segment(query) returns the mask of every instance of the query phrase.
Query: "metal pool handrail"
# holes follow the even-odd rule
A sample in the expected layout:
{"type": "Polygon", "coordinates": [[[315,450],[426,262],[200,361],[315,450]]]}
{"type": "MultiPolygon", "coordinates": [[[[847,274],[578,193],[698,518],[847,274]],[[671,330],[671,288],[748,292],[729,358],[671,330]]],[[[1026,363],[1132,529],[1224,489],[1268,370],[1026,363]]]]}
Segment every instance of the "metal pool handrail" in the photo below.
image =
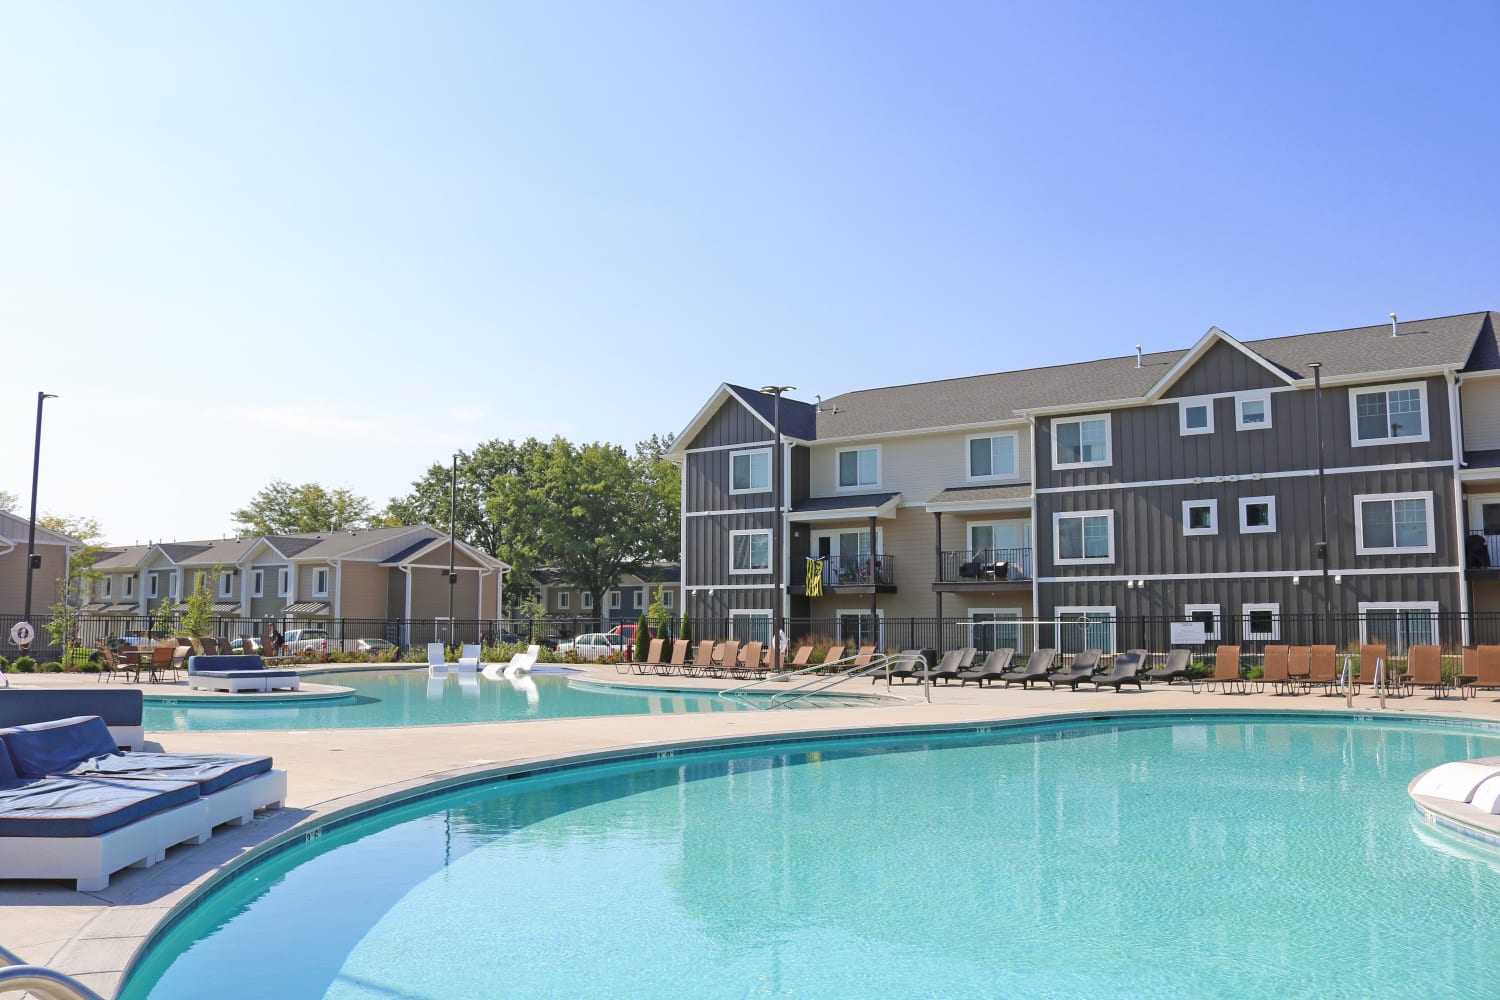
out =
{"type": "Polygon", "coordinates": [[[27,964],[15,954],[0,946],[0,994],[23,992],[29,992],[40,1000],[104,1000],[101,996],[75,979],[53,969],[27,964]]]}
{"type": "Polygon", "coordinates": [[[832,663],[818,664],[757,679],[719,692],[720,697],[750,708],[766,711],[785,707],[794,702],[829,689],[851,678],[867,676],[878,671],[888,671],[892,664],[912,657],[903,657],[899,654],[876,653],[864,664],[857,664],[858,654],[845,657],[832,663]],[[747,693],[758,690],[770,690],[764,686],[805,675],[811,676],[793,688],[777,690],[763,705],[747,697],[747,693]],[[846,665],[832,674],[822,673],[830,666],[846,665]]]}

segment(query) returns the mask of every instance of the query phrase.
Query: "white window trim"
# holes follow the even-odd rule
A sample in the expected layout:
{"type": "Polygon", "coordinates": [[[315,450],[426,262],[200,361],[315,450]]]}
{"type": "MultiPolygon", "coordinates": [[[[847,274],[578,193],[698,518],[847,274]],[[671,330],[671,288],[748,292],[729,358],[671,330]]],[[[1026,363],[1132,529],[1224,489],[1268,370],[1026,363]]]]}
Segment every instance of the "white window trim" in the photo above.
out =
{"type": "Polygon", "coordinates": [[[111,596],[112,586],[112,578],[107,576],[103,580],[101,597],[108,598],[111,596]]]}
{"type": "Polygon", "coordinates": [[[1112,414],[1104,413],[1053,419],[1050,430],[1053,469],[1073,469],[1112,466],[1112,414]],[[1058,427],[1065,424],[1088,422],[1101,419],[1105,425],[1104,459],[1099,461],[1085,461],[1065,463],[1058,458],[1058,427]]]}
{"type": "Polygon", "coordinates": [[[1194,621],[1192,615],[1196,612],[1211,612],[1213,616],[1213,628],[1205,630],[1205,641],[1220,641],[1222,634],[1222,619],[1221,604],[1185,604],[1183,607],[1184,621],[1194,621]]]}
{"type": "Polygon", "coordinates": [[[1272,405],[1272,398],[1269,390],[1259,390],[1261,391],[1236,393],[1234,397],[1236,427],[1237,431],[1251,431],[1269,429],[1273,426],[1272,405]],[[1264,404],[1265,421],[1261,423],[1246,423],[1243,419],[1243,402],[1259,401],[1264,404]]]}
{"type": "Polygon", "coordinates": [[[740,609],[729,611],[730,623],[729,633],[731,637],[739,634],[736,619],[746,617],[758,617],[766,619],[766,625],[765,630],[768,636],[774,637],[772,631],[772,612],[768,610],[752,609],[740,609]]]}
{"type": "MultiPolygon", "coordinates": [[[[838,642],[844,642],[848,637],[844,636],[842,631],[843,621],[846,617],[856,617],[861,618],[868,617],[870,613],[869,606],[857,609],[840,609],[835,612],[835,621],[838,642]]],[[[877,647],[883,645],[884,639],[884,629],[885,609],[879,607],[875,624],[876,642],[877,647]]],[[[845,649],[845,656],[853,656],[858,651],[845,649]]]]}
{"type": "Polygon", "coordinates": [[[146,597],[150,598],[154,598],[158,596],[159,592],[158,575],[153,573],[148,575],[148,584],[146,597]]]}
{"type": "Polygon", "coordinates": [[[1217,535],[1219,531],[1219,524],[1217,499],[1199,499],[1182,501],[1182,520],[1184,536],[1198,536],[1217,535]],[[1196,507],[1207,507],[1210,512],[1211,525],[1207,528],[1195,528],[1190,525],[1190,510],[1196,507]]]}
{"type": "Polygon", "coordinates": [[[168,591],[168,596],[174,599],[180,599],[181,589],[181,578],[180,571],[174,570],[169,574],[168,591]]]}
{"type": "Polygon", "coordinates": [[[1239,497],[1239,529],[1241,534],[1275,533],[1277,529],[1276,496],[1239,497]],[[1247,509],[1250,504],[1264,503],[1268,505],[1268,526],[1251,526],[1247,524],[1247,509]]]}
{"type": "MultiPolygon", "coordinates": [[[[1077,627],[1076,616],[1090,614],[1101,614],[1109,616],[1109,633],[1108,648],[1101,652],[1112,653],[1117,649],[1117,631],[1118,619],[1116,606],[1056,606],[1053,610],[1053,616],[1060,629],[1070,626],[1068,619],[1071,615],[1076,619],[1072,624],[1077,627]]],[[[1056,637],[1058,648],[1062,648],[1062,640],[1060,635],[1056,637]]]]}
{"type": "Polygon", "coordinates": [[[674,607],[674,592],[671,590],[664,590],[661,595],[661,602],[664,608],[671,609],[674,607]]]}
{"type": "Polygon", "coordinates": [[[1360,622],[1360,639],[1362,644],[1368,642],[1367,627],[1367,612],[1386,610],[1406,611],[1415,610],[1428,612],[1431,618],[1433,635],[1438,636],[1438,617],[1440,609],[1440,602],[1359,602],[1358,611],[1360,622]]]}
{"type": "Polygon", "coordinates": [[[557,606],[559,610],[571,610],[571,594],[566,591],[560,591],[557,596],[557,606]]]}
{"type": "Polygon", "coordinates": [[[589,591],[583,591],[581,594],[581,610],[589,611],[594,609],[593,594],[589,591]]]}
{"type": "Polygon", "coordinates": [[[770,448],[737,449],[729,453],[729,494],[734,495],[742,495],[754,493],[770,493],[773,489],[774,476],[773,463],[770,448]],[[767,482],[764,487],[754,487],[753,482],[753,460],[752,463],[752,486],[746,489],[735,489],[734,484],[734,463],[737,456],[762,454],[766,456],[767,482]]]}
{"type": "Polygon", "coordinates": [[[132,576],[126,576],[124,579],[124,585],[123,596],[128,598],[134,596],[134,586],[135,578],[132,576]]]}
{"type": "Polygon", "coordinates": [[[620,610],[623,606],[623,600],[621,592],[617,589],[608,590],[608,606],[610,610],[620,610]]]}
{"type": "Polygon", "coordinates": [[[1012,481],[1020,478],[1020,447],[1019,434],[1013,430],[969,435],[966,439],[964,447],[964,461],[966,472],[966,481],[978,482],[1012,481]],[[1013,466],[1011,471],[1003,473],[992,473],[988,475],[975,475],[972,470],[972,442],[979,440],[990,440],[1000,437],[1009,437],[1012,442],[1012,456],[1013,466]]]}
{"type": "Polygon", "coordinates": [[[1348,391],[1351,441],[1352,447],[1359,447],[1426,442],[1430,440],[1430,410],[1428,404],[1427,387],[1425,382],[1409,382],[1404,383],[1352,388],[1348,391]],[[1357,400],[1359,396],[1378,392],[1387,394],[1408,389],[1418,390],[1424,431],[1419,435],[1398,437],[1385,436],[1380,438],[1360,439],[1358,435],[1358,423],[1357,400]]]}
{"type": "Polygon", "coordinates": [[[324,597],[328,596],[331,583],[331,570],[325,566],[313,570],[311,596],[318,597],[324,597]],[[320,577],[322,581],[321,589],[319,585],[320,577]]]}
{"type": "Polygon", "coordinates": [[[233,570],[221,571],[219,583],[219,596],[224,598],[233,597],[233,570]]]}
{"type": "Polygon", "coordinates": [[[1214,433],[1214,396],[1201,396],[1199,397],[1185,397],[1178,400],[1179,428],[1180,436],[1194,436],[1214,433]],[[1202,405],[1207,411],[1207,425],[1202,428],[1190,428],[1187,424],[1187,409],[1202,405]]]}
{"type": "Polygon", "coordinates": [[[771,564],[772,533],[771,529],[745,529],[741,530],[730,530],[729,535],[729,574],[734,575],[769,575],[772,571],[771,564]],[[764,535],[767,539],[768,565],[764,568],[752,568],[744,569],[736,568],[734,562],[735,541],[737,537],[747,535],[764,535]]]}
{"type": "Polygon", "coordinates": [[[263,592],[264,588],[264,570],[251,570],[251,589],[250,596],[256,598],[264,596],[263,592]]]}
{"type": "Polygon", "coordinates": [[[1419,491],[1415,492],[1382,494],[1361,494],[1353,496],[1357,555],[1385,555],[1427,553],[1435,553],[1435,533],[1433,491],[1419,491]],[[1416,499],[1425,500],[1427,544],[1419,546],[1367,547],[1364,540],[1362,507],[1364,503],[1416,499]]]}
{"type": "Polygon", "coordinates": [[[1280,608],[1279,603],[1249,603],[1241,605],[1241,639],[1252,641],[1278,641],[1280,637],[1280,608]],[[1250,631],[1251,616],[1252,612],[1270,612],[1272,616],[1271,631],[1267,633],[1254,633],[1250,631]]]}
{"type": "Polygon", "coordinates": [[[880,489],[883,478],[883,450],[881,445],[877,444],[835,449],[834,457],[833,480],[837,493],[854,493],[880,489]],[[840,456],[845,453],[852,452],[858,453],[865,451],[875,451],[875,481],[869,484],[859,483],[852,486],[844,486],[839,483],[839,476],[840,456]]]}
{"type": "Polygon", "coordinates": [[[1099,564],[1110,564],[1116,561],[1114,510],[1102,510],[1057,512],[1053,514],[1053,541],[1052,562],[1056,565],[1065,566],[1099,564]],[[1108,525],[1109,553],[1106,557],[1063,558],[1060,554],[1060,521],[1065,518],[1082,518],[1106,516],[1108,525]]]}
{"type": "Polygon", "coordinates": [[[1024,610],[1019,607],[991,608],[969,608],[965,613],[970,620],[968,626],[969,646],[978,646],[976,639],[976,630],[982,628],[992,628],[1011,618],[1017,630],[1018,638],[1017,652],[1021,652],[1021,647],[1024,643],[1021,625],[1024,610]],[[992,620],[982,624],[973,621],[973,617],[980,614],[992,615],[1001,621],[992,620]]]}
{"type": "Polygon", "coordinates": [[[277,597],[283,597],[290,596],[290,573],[289,569],[283,568],[278,570],[277,585],[277,597]]]}
{"type": "Polygon", "coordinates": [[[643,598],[643,590],[637,588],[633,593],[633,609],[641,609],[644,607],[643,598]]]}

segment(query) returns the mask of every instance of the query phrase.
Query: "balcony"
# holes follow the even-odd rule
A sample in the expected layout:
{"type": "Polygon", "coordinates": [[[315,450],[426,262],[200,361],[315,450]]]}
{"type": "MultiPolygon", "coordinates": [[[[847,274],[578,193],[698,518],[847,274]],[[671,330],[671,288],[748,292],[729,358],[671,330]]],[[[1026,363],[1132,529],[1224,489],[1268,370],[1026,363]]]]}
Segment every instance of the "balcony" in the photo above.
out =
{"type": "Polygon", "coordinates": [[[1029,585],[1032,579],[1032,550],[1028,548],[941,551],[939,574],[933,586],[935,590],[953,591],[970,590],[993,590],[1018,585],[1029,585]]]}
{"type": "Polygon", "coordinates": [[[1467,537],[1464,556],[1469,578],[1486,579],[1500,579],[1500,534],[1488,534],[1477,532],[1470,532],[1467,537]]]}
{"type": "MultiPolygon", "coordinates": [[[[877,553],[872,556],[868,553],[859,555],[824,557],[822,580],[825,594],[896,593],[895,574],[895,557],[887,553],[877,553]]],[[[805,581],[794,581],[789,589],[792,594],[801,595],[806,593],[805,581]]]]}

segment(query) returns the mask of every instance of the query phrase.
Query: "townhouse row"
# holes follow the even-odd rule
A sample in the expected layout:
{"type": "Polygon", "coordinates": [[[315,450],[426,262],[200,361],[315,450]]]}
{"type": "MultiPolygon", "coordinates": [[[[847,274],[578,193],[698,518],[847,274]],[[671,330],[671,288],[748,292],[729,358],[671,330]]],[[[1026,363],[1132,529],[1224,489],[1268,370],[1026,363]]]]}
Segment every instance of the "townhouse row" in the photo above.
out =
{"type": "Polygon", "coordinates": [[[1494,312],[1479,313],[1243,342],[1214,327],[1188,349],[1128,355],[1083,363],[857,391],[814,403],[780,400],[781,452],[776,454],[777,406],[772,395],[728,383],[719,387],[678,437],[671,456],[682,468],[683,604],[698,619],[726,619],[744,634],[768,635],[778,575],[783,614],[868,635],[885,617],[960,621],[978,645],[1026,644],[1017,621],[1064,620],[1083,623],[1063,645],[1116,646],[1115,622],[1146,618],[1199,623],[1206,641],[1306,640],[1282,633],[1289,623],[1333,612],[1398,645],[1437,637],[1439,619],[1465,622],[1500,605],[1500,360],[1494,312]],[[780,507],[784,543],[779,565],[773,566],[773,525],[780,507]]]}

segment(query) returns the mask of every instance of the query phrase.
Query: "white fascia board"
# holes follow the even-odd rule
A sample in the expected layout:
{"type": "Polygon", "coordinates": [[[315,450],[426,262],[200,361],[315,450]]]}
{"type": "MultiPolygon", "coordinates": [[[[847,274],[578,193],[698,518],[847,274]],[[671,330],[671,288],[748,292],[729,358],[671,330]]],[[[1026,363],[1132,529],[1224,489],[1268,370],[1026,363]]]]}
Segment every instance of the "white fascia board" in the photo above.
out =
{"type": "Polygon", "coordinates": [[[1152,402],[1144,397],[1133,397],[1112,400],[1094,401],[1083,401],[1053,406],[1028,408],[1016,412],[1031,418],[1041,416],[1064,415],[1079,413],[1102,413],[1108,410],[1126,409],[1149,405],[1152,402]]]}
{"type": "Polygon", "coordinates": [[[1183,374],[1201,359],[1214,344],[1221,342],[1226,343],[1286,384],[1293,384],[1296,380],[1239,341],[1216,326],[1212,326],[1187,353],[1174,364],[1145,394],[1147,400],[1158,400],[1183,374]]]}
{"type": "Polygon", "coordinates": [[[823,511],[798,512],[788,511],[786,515],[789,521],[806,522],[849,520],[856,518],[867,518],[871,516],[884,519],[894,517],[902,495],[898,492],[893,498],[878,506],[851,508],[845,508],[823,511]]]}
{"type": "Polygon", "coordinates": [[[1033,500],[1030,498],[984,501],[967,501],[955,503],[929,503],[923,506],[927,512],[956,513],[994,511],[1030,510],[1033,500]]]}
{"type": "MultiPolygon", "coordinates": [[[[1331,387],[1355,385],[1372,385],[1386,382],[1440,376],[1455,369],[1448,365],[1441,365],[1416,368],[1382,370],[1338,376],[1325,377],[1320,381],[1323,387],[1331,387]]],[[[1298,381],[1297,385],[1307,388],[1314,388],[1314,380],[1309,377],[1298,381]]]]}
{"type": "Polygon", "coordinates": [[[1028,423],[1024,416],[1011,419],[961,424],[939,425],[917,428],[838,437],[819,437],[815,442],[806,442],[810,446],[817,445],[855,443],[905,437],[921,436],[992,429],[999,430],[1023,429],[1028,423]]]}

